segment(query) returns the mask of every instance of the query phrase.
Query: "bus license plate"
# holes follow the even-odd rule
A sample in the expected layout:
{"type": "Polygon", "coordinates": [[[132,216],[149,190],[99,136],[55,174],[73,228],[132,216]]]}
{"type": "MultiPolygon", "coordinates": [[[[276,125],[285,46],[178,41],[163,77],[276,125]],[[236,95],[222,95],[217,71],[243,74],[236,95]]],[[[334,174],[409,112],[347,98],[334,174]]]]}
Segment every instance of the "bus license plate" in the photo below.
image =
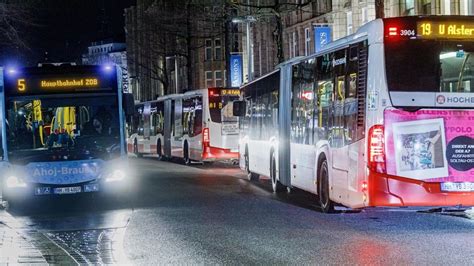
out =
{"type": "Polygon", "coordinates": [[[444,182],[446,183],[441,183],[441,189],[442,191],[457,192],[469,192],[474,191],[474,183],[470,182],[444,182]]]}
{"type": "Polygon", "coordinates": [[[60,188],[54,188],[54,194],[71,194],[80,193],[81,191],[81,187],[62,187],[60,188]]]}

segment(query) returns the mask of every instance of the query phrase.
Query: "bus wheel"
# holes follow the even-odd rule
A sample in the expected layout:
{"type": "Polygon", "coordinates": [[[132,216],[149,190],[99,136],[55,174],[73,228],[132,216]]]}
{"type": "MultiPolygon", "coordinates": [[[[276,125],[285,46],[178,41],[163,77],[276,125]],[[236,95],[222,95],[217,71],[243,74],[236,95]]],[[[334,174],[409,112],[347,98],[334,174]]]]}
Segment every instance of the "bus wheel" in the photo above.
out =
{"type": "Polygon", "coordinates": [[[157,147],[157,151],[158,159],[161,160],[163,159],[162,152],[161,140],[158,140],[157,147]]]}
{"type": "Polygon", "coordinates": [[[284,187],[277,178],[276,173],[276,162],[274,153],[272,153],[271,159],[270,172],[272,184],[272,189],[274,193],[278,193],[283,191],[284,189],[284,187]]]}
{"type": "Polygon", "coordinates": [[[184,156],[183,157],[185,165],[191,165],[191,159],[189,157],[189,150],[187,142],[186,142],[183,149],[184,156]]]}
{"type": "Polygon", "coordinates": [[[248,152],[246,152],[244,157],[245,159],[245,167],[247,174],[247,176],[248,180],[253,181],[258,181],[259,179],[259,175],[254,173],[250,171],[249,166],[249,159],[248,152]]]}
{"type": "Polygon", "coordinates": [[[327,160],[325,159],[320,163],[319,168],[318,175],[319,183],[318,190],[320,205],[321,208],[324,213],[330,213],[334,212],[334,204],[331,200],[329,194],[329,184],[328,167],[327,160]]]}

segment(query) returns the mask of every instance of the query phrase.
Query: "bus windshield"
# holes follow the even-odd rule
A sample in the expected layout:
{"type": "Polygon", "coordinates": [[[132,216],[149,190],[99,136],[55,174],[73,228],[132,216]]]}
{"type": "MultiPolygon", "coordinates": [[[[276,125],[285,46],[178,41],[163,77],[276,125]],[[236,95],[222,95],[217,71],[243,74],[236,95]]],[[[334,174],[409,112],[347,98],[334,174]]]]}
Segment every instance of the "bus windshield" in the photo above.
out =
{"type": "Polygon", "coordinates": [[[474,93],[474,42],[456,41],[422,40],[410,40],[406,41],[385,42],[386,73],[389,91],[405,92],[409,91],[418,92],[441,92],[474,93]]]}
{"type": "Polygon", "coordinates": [[[120,130],[118,114],[112,110],[117,110],[116,98],[108,96],[97,97],[59,98],[15,99],[7,102],[7,130],[9,154],[12,161],[28,163],[29,162],[63,160],[76,160],[96,158],[107,159],[120,156],[120,130]]]}

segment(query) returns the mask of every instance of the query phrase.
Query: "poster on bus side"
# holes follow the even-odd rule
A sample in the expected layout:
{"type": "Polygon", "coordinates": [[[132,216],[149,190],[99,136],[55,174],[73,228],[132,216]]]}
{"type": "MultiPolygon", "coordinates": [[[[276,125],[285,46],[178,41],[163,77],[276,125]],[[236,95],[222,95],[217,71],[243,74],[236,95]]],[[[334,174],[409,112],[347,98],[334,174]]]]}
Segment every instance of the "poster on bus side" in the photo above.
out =
{"type": "Polygon", "coordinates": [[[385,115],[385,124],[387,152],[387,173],[393,175],[430,182],[474,182],[474,111],[454,110],[421,110],[414,112],[409,112],[401,110],[386,110],[385,115]]]}

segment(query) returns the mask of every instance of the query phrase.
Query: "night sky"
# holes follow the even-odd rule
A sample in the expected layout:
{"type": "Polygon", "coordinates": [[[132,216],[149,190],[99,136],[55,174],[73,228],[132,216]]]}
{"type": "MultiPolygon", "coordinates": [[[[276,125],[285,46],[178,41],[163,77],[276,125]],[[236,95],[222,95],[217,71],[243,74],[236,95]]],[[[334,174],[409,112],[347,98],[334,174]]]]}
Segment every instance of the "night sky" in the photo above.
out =
{"type": "Polygon", "coordinates": [[[124,9],[135,4],[136,0],[37,0],[28,5],[27,11],[32,23],[27,26],[19,27],[22,38],[26,43],[28,47],[0,47],[0,65],[35,65],[39,62],[47,61],[52,62],[65,62],[80,61],[81,54],[85,53],[90,42],[111,39],[123,42],[125,38],[124,29],[124,9]]]}

